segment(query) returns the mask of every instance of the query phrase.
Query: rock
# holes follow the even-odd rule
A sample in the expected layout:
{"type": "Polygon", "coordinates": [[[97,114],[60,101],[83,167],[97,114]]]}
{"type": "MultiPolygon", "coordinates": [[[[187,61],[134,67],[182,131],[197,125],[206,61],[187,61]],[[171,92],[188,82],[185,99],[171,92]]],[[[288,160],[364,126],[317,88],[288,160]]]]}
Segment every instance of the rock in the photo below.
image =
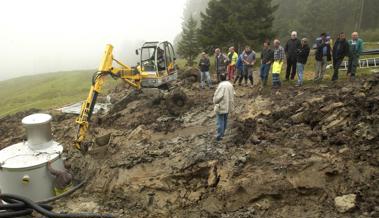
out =
{"type": "Polygon", "coordinates": [[[345,147],[346,148],[339,149],[338,153],[339,152],[341,154],[346,154],[351,150],[349,148],[345,147]]]}
{"type": "Polygon", "coordinates": [[[344,87],[341,89],[342,94],[343,93],[348,93],[352,91],[352,88],[344,87]]]}
{"type": "Polygon", "coordinates": [[[322,97],[315,97],[308,100],[306,102],[310,104],[311,105],[318,104],[324,102],[325,96],[320,96],[322,97]]]}
{"type": "Polygon", "coordinates": [[[304,120],[304,112],[300,112],[296,114],[294,114],[294,115],[290,117],[291,121],[295,124],[302,123],[304,120]]]}
{"type": "Polygon", "coordinates": [[[213,187],[217,186],[217,185],[219,181],[220,176],[218,175],[217,168],[217,161],[213,161],[209,163],[210,166],[208,180],[208,185],[209,187],[213,187]]]}
{"type": "Polygon", "coordinates": [[[147,131],[146,128],[144,125],[140,125],[132,131],[127,137],[126,140],[138,140],[147,139],[151,138],[151,134],[148,129],[147,131]]]}
{"type": "Polygon", "coordinates": [[[357,93],[353,96],[356,98],[365,98],[366,96],[366,94],[362,92],[358,92],[360,93],[357,93]]]}
{"type": "Polygon", "coordinates": [[[337,108],[344,106],[344,103],[340,102],[335,102],[337,103],[333,103],[322,108],[321,109],[322,112],[329,112],[337,108]]]}
{"type": "Polygon", "coordinates": [[[339,117],[338,119],[334,120],[327,125],[323,126],[322,125],[322,130],[326,130],[335,128],[339,127],[343,127],[346,126],[347,122],[347,119],[344,117],[339,117]]]}
{"type": "Polygon", "coordinates": [[[200,200],[201,196],[203,193],[202,191],[194,191],[196,192],[191,192],[188,196],[188,200],[192,202],[198,202],[196,201],[200,200]]]}
{"type": "Polygon", "coordinates": [[[335,206],[337,210],[341,213],[344,213],[350,211],[356,207],[356,195],[354,194],[350,194],[341,196],[335,198],[335,206]]]}
{"type": "Polygon", "coordinates": [[[269,116],[271,113],[271,111],[269,110],[264,110],[260,113],[265,116],[269,116]]]}

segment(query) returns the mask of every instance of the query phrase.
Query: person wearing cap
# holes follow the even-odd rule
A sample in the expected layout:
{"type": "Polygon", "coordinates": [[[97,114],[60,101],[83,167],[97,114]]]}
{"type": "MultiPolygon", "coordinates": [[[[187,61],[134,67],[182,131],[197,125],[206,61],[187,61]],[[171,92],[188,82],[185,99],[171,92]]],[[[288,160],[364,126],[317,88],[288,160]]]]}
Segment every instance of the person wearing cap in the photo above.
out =
{"type": "Polygon", "coordinates": [[[65,160],[64,165],[65,169],[63,170],[57,170],[52,167],[52,165],[51,161],[48,161],[47,166],[49,173],[55,177],[54,182],[54,192],[56,196],[60,195],[69,190],[73,185],[72,181],[73,179],[72,173],[71,175],[68,171],[68,170],[70,167],[70,165],[65,160]]]}
{"type": "Polygon", "coordinates": [[[330,43],[327,42],[327,34],[325,33],[321,33],[320,38],[321,36],[321,41],[317,43],[316,54],[315,52],[316,66],[316,71],[314,79],[316,82],[322,80],[324,75],[326,71],[326,68],[328,61],[331,61],[331,48],[330,43]]]}
{"type": "Polygon", "coordinates": [[[234,76],[236,69],[236,64],[238,59],[238,55],[234,47],[230,47],[229,50],[228,57],[229,63],[227,69],[227,79],[230,81],[234,80],[234,76]]]}
{"type": "Polygon", "coordinates": [[[203,88],[205,87],[205,82],[207,83],[208,87],[211,87],[211,81],[209,72],[210,66],[210,61],[207,54],[204,52],[202,52],[201,57],[201,58],[199,61],[199,65],[200,69],[201,77],[200,87],[203,88]]]}

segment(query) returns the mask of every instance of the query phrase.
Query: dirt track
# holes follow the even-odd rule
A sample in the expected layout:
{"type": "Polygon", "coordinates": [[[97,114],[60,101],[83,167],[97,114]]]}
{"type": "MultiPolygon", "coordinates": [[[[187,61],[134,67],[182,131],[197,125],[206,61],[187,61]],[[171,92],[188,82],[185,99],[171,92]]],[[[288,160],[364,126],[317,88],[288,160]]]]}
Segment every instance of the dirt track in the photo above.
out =
{"type": "MultiPolygon", "coordinates": [[[[90,137],[111,133],[111,143],[104,147],[94,146],[89,155],[83,156],[71,147],[75,134],[74,116],[50,111],[54,117],[53,128],[55,140],[63,143],[76,176],[90,178],[85,188],[55,204],[58,209],[66,211],[99,211],[112,213],[121,217],[265,217],[269,218],[290,217],[379,217],[379,74],[354,83],[342,82],[332,86],[318,85],[308,85],[302,88],[284,87],[278,91],[269,89],[258,95],[246,87],[236,87],[236,111],[231,117],[227,136],[222,143],[214,143],[215,126],[212,100],[213,90],[198,90],[197,84],[186,88],[192,103],[188,111],[178,116],[171,116],[163,102],[141,96],[116,112],[108,115],[94,116],[90,137]],[[345,213],[337,212],[334,203],[335,197],[347,194],[357,194],[357,203],[355,208],[345,213]]],[[[0,145],[4,146],[21,141],[24,135],[19,121],[33,110],[2,118],[0,125],[0,145]]]]}

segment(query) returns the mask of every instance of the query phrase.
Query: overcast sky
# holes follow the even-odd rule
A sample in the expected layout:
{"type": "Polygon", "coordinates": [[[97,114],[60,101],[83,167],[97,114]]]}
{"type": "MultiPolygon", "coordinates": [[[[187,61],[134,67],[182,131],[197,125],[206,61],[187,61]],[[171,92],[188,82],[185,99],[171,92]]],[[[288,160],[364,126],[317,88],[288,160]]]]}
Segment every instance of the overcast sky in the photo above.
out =
{"type": "Polygon", "coordinates": [[[31,74],[68,70],[85,69],[95,69],[98,65],[105,46],[108,42],[115,46],[115,57],[129,64],[135,64],[136,60],[134,50],[140,46],[143,41],[167,40],[172,42],[181,29],[182,15],[186,0],[9,0],[0,2],[0,80],[31,74]]]}

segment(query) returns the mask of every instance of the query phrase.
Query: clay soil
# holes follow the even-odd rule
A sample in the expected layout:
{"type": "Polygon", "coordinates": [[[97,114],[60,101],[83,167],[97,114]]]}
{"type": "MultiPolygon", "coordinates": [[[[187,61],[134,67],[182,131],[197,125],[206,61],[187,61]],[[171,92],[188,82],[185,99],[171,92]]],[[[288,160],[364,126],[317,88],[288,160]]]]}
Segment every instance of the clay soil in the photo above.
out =
{"type": "MultiPolygon", "coordinates": [[[[111,213],[118,217],[248,217],[286,218],[323,217],[328,218],[379,217],[379,74],[353,82],[342,81],[335,84],[310,84],[300,88],[285,85],[279,90],[264,89],[260,94],[248,87],[236,86],[236,108],[229,118],[229,128],[223,141],[219,143],[214,142],[215,128],[215,116],[212,103],[213,89],[200,90],[197,83],[183,87],[189,102],[185,109],[175,114],[167,108],[167,101],[141,93],[129,101],[125,101],[109,114],[99,114],[94,117],[88,139],[92,141],[101,135],[111,134],[110,143],[104,147],[93,144],[85,156],[71,146],[76,134],[75,116],[51,110],[47,112],[53,115],[53,127],[54,139],[65,146],[65,155],[72,166],[71,172],[78,178],[86,178],[87,182],[84,187],[73,194],[54,203],[55,211],[78,212],[96,212],[111,213]],[[357,194],[356,208],[346,213],[339,213],[334,206],[334,198],[346,194],[357,194]]],[[[26,140],[20,119],[39,110],[31,110],[2,118],[0,122],[0,147],[26,140]]],[[[120,87],[113,96],[120,99],[120,87]]]]}

